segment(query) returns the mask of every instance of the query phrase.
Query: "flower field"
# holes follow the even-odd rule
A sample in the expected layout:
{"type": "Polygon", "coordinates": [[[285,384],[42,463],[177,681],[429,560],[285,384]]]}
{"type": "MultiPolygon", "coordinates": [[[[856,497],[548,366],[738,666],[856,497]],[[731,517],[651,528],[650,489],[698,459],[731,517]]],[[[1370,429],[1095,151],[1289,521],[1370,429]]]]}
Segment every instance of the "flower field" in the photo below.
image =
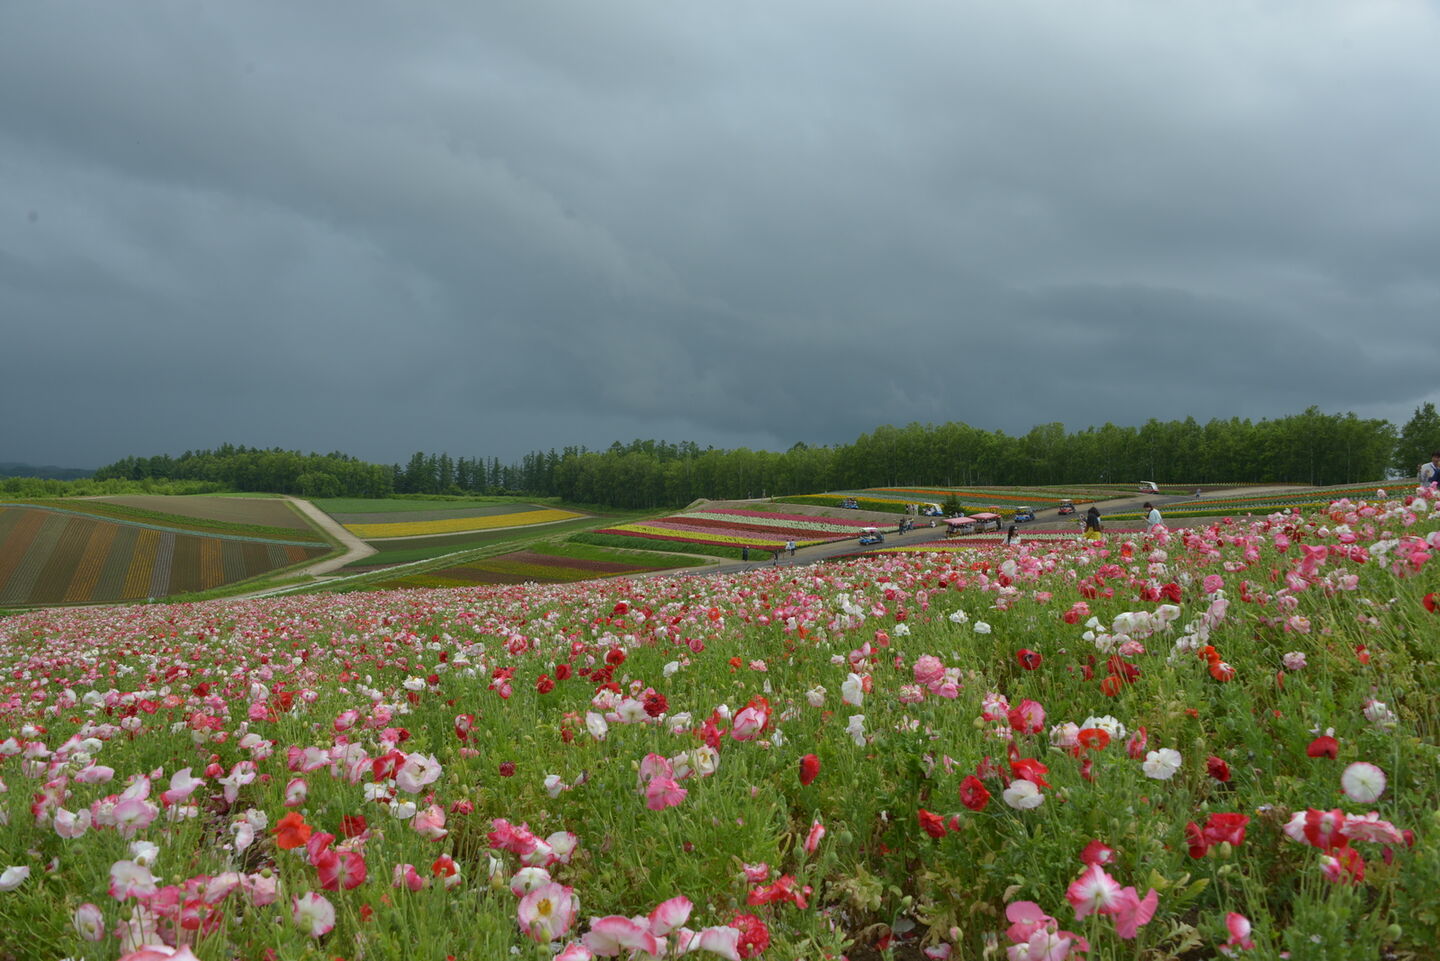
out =
{"type": "Polygon", "coordinates": [[[62,511],[24,506],[0,507],[0,606],[13,605],[106,603],[201,591],[253,577],[266,572],[323,556],[330,548],[310,543],[196,534],[164,527],[118,522],[62,511]]]}
{"type": "Polygon", "coordinates": [[[361,538],[378,540],[392,538],[413,537],[518,527],[575,519],[585,516],[575,512],[557,509],[537,508],[521,508],[500,513],[494,512],[429,519],[394,522],[348,523],[342,522],[347,530],[361,538]]]}
{"type": "Polygon", "coordinates": [[[102,959],[644,959],[687,955],[733,959],[1123,959],[1432,957],[1440,934],[1440,756],[1436,501],[1410,494],[1381,502],[1339,501],[1322,512],[1165,532],[1109,532],[1104,542],[1034,540],[941,553],[890,553],[808,568],[763,568],[737,575],[331,595],[22,614],[0,619],[0,957],[102,959]]]}
{"type": "MultiPolygon", "coordinates": [[[[1334,487],[1322,487],[1301,491],[1283,491],[1272,493],[1259,493],[1228,497],[1207,497],[1193,501],[1175,502],[1164,507],[1163,512],[1166,517],[1201,517],[1231,514],[1240,515],[1266,513],[1285,508],[1292,509],[1318,510],[1338,499],[1375,497],[1382,485],[1372,483],[1363,485],[1346,485],[1334,487]]],[[[1110,515],[1117,518],[1138,518],[1143,516],[1135,511],[1110,515]]]]}
{"type": "Polygon", "coordinates": [[[783,548],[789,540],[802,547],[834,542],[857,537],[862,529],[874,525],[872,521],[847,518],[829,518],[803,514],[784,514],[735,509],[712,509],[694,511],[658,519],[597,529],[595,533],[657,540],[773,551],[783,548]]]}

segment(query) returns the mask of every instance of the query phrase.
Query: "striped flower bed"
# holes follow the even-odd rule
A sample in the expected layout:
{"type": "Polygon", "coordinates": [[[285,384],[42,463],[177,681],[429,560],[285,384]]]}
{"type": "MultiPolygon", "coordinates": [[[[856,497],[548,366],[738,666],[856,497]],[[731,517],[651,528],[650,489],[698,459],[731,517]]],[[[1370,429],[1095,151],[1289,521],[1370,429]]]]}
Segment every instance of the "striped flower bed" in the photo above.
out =
{"type": "Polygon", "coordinates": [[[689,543],[771,550],[781,549],[791,540],[798,546],[810,546],[858,537],[861,530],[874,525],[865,520],[822,518],[799,514],[777,514],[737,509],[711,509],[601,529],[597,533],[689,543]]]}

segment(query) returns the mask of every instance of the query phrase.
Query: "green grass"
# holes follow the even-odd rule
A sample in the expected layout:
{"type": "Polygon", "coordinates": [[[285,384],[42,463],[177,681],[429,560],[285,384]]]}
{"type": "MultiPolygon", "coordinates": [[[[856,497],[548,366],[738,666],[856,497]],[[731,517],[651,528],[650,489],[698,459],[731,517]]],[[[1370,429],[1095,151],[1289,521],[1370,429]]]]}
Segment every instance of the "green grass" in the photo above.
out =
{"type": "Polygon", "coordinates": [[[108,502],[70,499],[18,499],[7,503],[45,507],[114,520],[148,524],[199,533],[221,534],[260,539],[326,543],[327,538],[315,528],[296,529],[195,518],[165,513],[108,502]]]}
{"type": "MultiPolygon", "coordinates": [[[[693,543],[585,532],[572,535],[568,542],[574,544],[582,544],[632,550],[643,543],[643,550],[671,553],[689,554],[720,558],[743,559],[742,548],[710,544],[693,543]]],[[[767,553],[761,550],[751,550],[750,555],[754,560],[767,553]]]]}

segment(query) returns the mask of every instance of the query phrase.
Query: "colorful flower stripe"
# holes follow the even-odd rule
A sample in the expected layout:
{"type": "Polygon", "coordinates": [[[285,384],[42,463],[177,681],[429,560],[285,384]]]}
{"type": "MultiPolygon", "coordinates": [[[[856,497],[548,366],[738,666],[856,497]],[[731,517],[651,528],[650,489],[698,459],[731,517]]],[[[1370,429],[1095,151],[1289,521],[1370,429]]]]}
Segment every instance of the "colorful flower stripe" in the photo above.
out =
{"type": "MultiPolygon", "coordinates": [[[[597,533],[689,543],[777,550],[785,546],[786,541],[782,539],[738,536],[706,535],[698,532],[689,534],[658,528],[650,528],[638,524],[598,530],[597,533]]],[[[819,540],[796,541],[797,547],[812,546],[827,542],[819,540]]]]}
{"type": "Polygon", "coordinates": [[[650,523],[667,528],[723,532],[752,533],[789,539],[821,537],[831,539],[844,539],[858,536],[861,529],[851,529],[844,531],[829,531],[791,527],[781,527],[770,525],[748,524],[697,518],[688,515],[682,518],[665,519],[650,523]]]}
{"type": "Polygon", "coordinates": [[[702,521],[744,527],[748,529],[763,528],[780,528],[792,530],[838,533],[853,533],[875,524],[871,521],[860,520],[841,522],[785,514],[785,519],[771,519],[765,515],[727,515],[714,512],[694,512],[663,519],[690,522],[702,521]]]}
{"type": "Polygon", "coordinates": [[[344,525],[346,530],[364,539],[396,538],[526,526],[578,518],[585,515],[569,511],[554,509],[544,509],[499,515],[479,516],[430,521],[359,524],[344,525]]]}
{"type": "Polygon", "coordinates": [[[873,526],[867,521],[860,519],[817,517],[813,515],[760,512],[736,509],[716,509],[708,511],[688,512],[681,516],[692,517],[724,517],[735,516],[751,518],[756,522],[767,522],[771,521],[788,523],[829,525],[839,528],[844,528],[873,526]]]}
{"type": "Polygon", "coordinates": [[[934,489],[877,488],[859,492],[865,496],[880,499],[880,495],[889,494],[902,496],[887,499],[897,499],[909,502],[924,502],[942,500],[953,496],[960,500],[1000,500],[1013,501],[1023,504],[1029,502],[1057,504],[1064,498],[1053,493],[1039,493],[1032,491],[1014,490],[968,489],[962,488],[938,490],[934,489]]]}

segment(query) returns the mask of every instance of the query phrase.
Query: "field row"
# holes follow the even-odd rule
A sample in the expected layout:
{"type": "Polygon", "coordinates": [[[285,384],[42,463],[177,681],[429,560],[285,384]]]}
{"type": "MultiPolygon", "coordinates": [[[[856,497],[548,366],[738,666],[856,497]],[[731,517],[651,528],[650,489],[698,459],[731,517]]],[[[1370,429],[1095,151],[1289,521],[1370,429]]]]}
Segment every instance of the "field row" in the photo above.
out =
{"type": "Polygon", "coordinates": [[[505,513],[471,514],[439,519],[415,521],[371,523],[346,523],[344,528],[357,536],[369,540],[425,536],[528,526],[575,519],[585,516],[571,511],[533,507],[526,510],[509,511],[505,513]]]}
{"type": "Polygon", "coordinates": [[[40,604],[81,604],[136,600],[210,589],[327,554],[328,547],[181,533],[34,508],[0,508],[0,606],[40,604]]]}

